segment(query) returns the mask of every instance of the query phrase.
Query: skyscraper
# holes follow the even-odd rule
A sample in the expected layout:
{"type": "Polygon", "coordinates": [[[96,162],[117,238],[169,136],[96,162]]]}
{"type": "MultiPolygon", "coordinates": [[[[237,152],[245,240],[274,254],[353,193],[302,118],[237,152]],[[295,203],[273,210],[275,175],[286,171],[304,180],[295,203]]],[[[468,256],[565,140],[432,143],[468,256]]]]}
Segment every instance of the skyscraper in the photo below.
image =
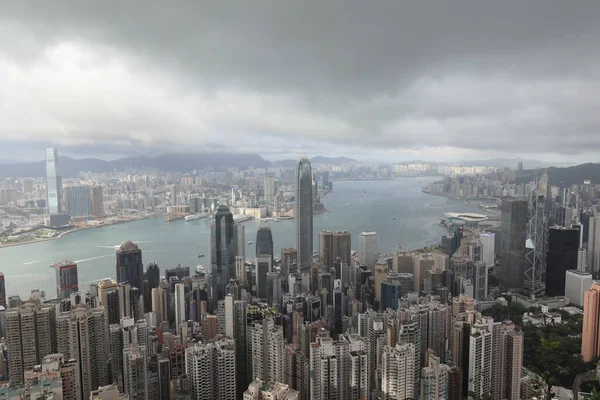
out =
{"type": "Polygon", "coordinates": [[[599,327],[600,317],[600,283],[593,283],[591,288],[587,289],[584,296],[584,306],[583,304],[584,313],[582,333],[582,348],[581,353],[584,361],[588,362],[597,357],[600,353],[600,331],[599,327]]]}
{"type": "Polygon", "coordinates": [[[208,342],[198,343],[186,349],[185,354],[186,365],[185,370],[190,383],[191,395],[191,399],[196,400],[212,399],[217,400],[236,400],[236,385],[235,378],[236,370],[235,347],[235,342],[230,339],[222,339],[216,342],[208,342]]]}
{"type": "Polygon", "coordinates": [[[566,272],[577,268],[579,241],[580,233],[578,229],[558,227],[560,226],[552,227],[548,230],[548,250],[546,258],[546,269],[545,290],[546,296],[560,296],[565,295],[566,272]]]}
{"type": "Polygon", "coordinates": [[[87,185],[72,185],[66,187],[64,191],[65,195],[65,201],[68,206],[69,215],[73,218],[83,218],[88,219],[92,217],[92,210],[91,187],[87,185]]]}
{"type": "Polygon", "coordinates": [[[569,303],[583,308],[585,291],[591,287],[593,281],[592,274],[576,270],[568,270],[565,275],[565,296],[569,299],[569,303]]]}
{"type": "Polygon", "coordinates": [[[79,304],[66,313],[62,313],[57,319],[57,330],[59,338],[57,349],[69,359],[77,360],[80,393],[78,398],[86,398],[93,389],[108,384],[109,337],[107,317],[103,308],[91,308],[84,304],[79,304]]]}
{"type": "Polygon", "coordinates": [[[503,399],[520,400],[521,378],[523,364],[524,344],[524,337],[520,328],[510,321],[504,321],[502,325],[502,367],[500,375],[501,377],[501,393],[494,398],[503,399]]]}
{"type": "Polygon", "coordinates": [[[46,151],[46,174],[47,180],[46,184],[47,204],[47,208],[48,214],[55,214],[62,213],[62,180],[59,171],[58,154],[56,149],[52,148],[48,148],[46,151]]]}
{"type": "Polygon", "coordinates": [[[385,345],[382,352],[382,379],[381,390],[383,395],[383,399],[390,400],[397,400],[410,398],[414,398],[414,381],[415,371],[414,358],[415,347],[413,344],[405,343],[397,343],[395,347],[385,345]]]}
{"type": "Polygon", "coordinates": [[[272,207],[274,203],[275,195],[275,181],[273,176],[265,176],[264,181],[264,192],[265,200],[267,204],[268,207],[272,207]]]}
{"type": "Polygon", "coordinates": [[[178,334],[180,328],[187,320],[186,310],[185,293],[185,285],[182,283],[176,283],[175,286],[174,300],[175,316],[176,331],[178,334]]]}
{"type": "Polygon", "coordinates": [[[485,262],[488,268],[494,267],[495,259],[495,233],[481,233],[479,239],[481,242],[482,248],[481,261],[485,262]]]}
{"type": "Polygon", "coordinates": [[[330,268],[334,266],[337,259],[339,258],[342,263],[351,264],[351,234],[348,232],[337,232],[321,231],[319,234],[319,257],[326,268],[330,268]]]}
{"type": "Polygon", "coordinates": [[[379,251],[378,242],[378,236],[377,232],[361,232],[359,239],[359,248],[358,253],[359,261],[363,264],[368,266],[372,270],[374,270],[374,266],[377,260],[379,251]]]}
{"type": "Polygon", "coordinates": [[[23,383],[23,374],[24,370],[39,364],[46,355],[56,353],[56,320],[55,307],[51,305],[42,305],[38,300],[30,299],[18,307],[7,310],[4,314],[6,334],[6,342],[8,350],[8,374],[11,386],[16,386],[23,383]]]}
{"type": "Polygon", "coordinates": [[[600,271],[600,215],[596,215],[589,218],[588,239],[587,255],[588,267],[588,272],[596,272],[600,271]]]}
{"type": "Polygon", "coordinates": [[[91,198],[92,218],[96,218],[100,217],[104,215],[103,196],[102,190],[102,186],[93,186],[91,189],[91,198]]]}
{"type": "Polygon", "coordinates": [[[274,252],[273,247],[273,240],[272,233],[270,227],[266,226],[262,226],[257,230],[256,239],[256,256],[259,257],[270,256],[272,259],[273,264],[273,256],[274,252]]]}
{"type": "Polygon", "coordinates": [[[213,307],[216,307],[217,302],[224,299],[226,286],[229,282],[230,278],[235,277],[236,244],[235,239],[233,216],[228,207],[224,205],[220,205],[217,210],[214,223],[211,226],[211,265],[212,295],[213,307]]]}
{"type": "MultiPolygon", "coordinates": [[[[296,192],[294,207],[295,229],[295,244],[298,254],[297,261],[299,270],[303,273],[303,276],[310,275],[310,270],[312,266],[313,250],[313,208],[312,185],[312,175],[310,161],[306,158],[301,158],[298,163],[295,176],[296,192]]],[[[307,282],[303,282],[303,289],[308,288],[308,277],[307,282]]]]}
{"type": "Polygon", "coordinates": [[[160,281],[160,269],[157,263],[148,263],[145,276],[147,282],[144,283],[144,294],[145,312],[152,311],[152,290],[159,287],[160,281]]]}
{"type": "Polygon", "coordinates": [[[265,381],[283,381],[283,368],[284,342],[283,329],[281,326],[275,325],[273,319],[268,318],[253,324],[250,331],[249,336],[251,342],[249,358],[251,356],[252,372],[252,379],[261,379],[265,381]]]}
{"type": "Polygon", "coordinates": [[[447,365],[440,362],[440,358],[436,356],[432,350],[429,350],[427,367],[422,367],[421,378],[421,399],[427,400],[448,399],[449,379],[449,372],[450,368],[447,365]]]}
{"type": "Polygon", "coordinates": [[[54,264],[56,272],[56,278],[57,298],[62,299],[69,298],[70,294],[78,292],[78,283],[77,264],[69,260],[65,260],[54,264]]]}
{"type": "Polygon", "coordinates": [[[147,358],[146,347],[134,343],[131,347],[125,348],[123,352],[124,392],[129,396],[129,400],[148,400],[148,385],[147,358]]]}
{"type": "Polygon", "coordinates": [[[0,274],[0,305],[6,308],[7,308],[6,288],[5,287],[5,279],[4,275],[1,271],[0,274]]]}
{"type": "Polygon", "coordinates": [[[246,243],[245,238],[245,225],[240,223],[235,225],[236,235],[236,256],[241,257],[245,260],[246,255],[245,252],[246,243]]]}
{"type": "Polygon", "coordinates": [[[167,315],[166,294],[165,290],[161,288],[153,288],[151,293],[152,301],[152,311],[156,313],[156,317],[157,323],[160,327],[160,323],[167,320],[167,315]]]}
{"type": "Polygon", "coordinates": [[[503,199],[501,207],[501,234],[500,263],[498,271],[500,286],[502,290],[522,291],[525,279],[525,271],[527,262],[525,258],[526,232],[528,209],[528,204],[526,200],[514,199],[503,199]]]}
{"type": "Polygon", "coordinates": [[[127,241],[120,246],[116,253],[116,267],[117,283],[128,283],[133,287],[143,290],[143,273],[142,252],[137,245],[130,241],[127,241]]]}

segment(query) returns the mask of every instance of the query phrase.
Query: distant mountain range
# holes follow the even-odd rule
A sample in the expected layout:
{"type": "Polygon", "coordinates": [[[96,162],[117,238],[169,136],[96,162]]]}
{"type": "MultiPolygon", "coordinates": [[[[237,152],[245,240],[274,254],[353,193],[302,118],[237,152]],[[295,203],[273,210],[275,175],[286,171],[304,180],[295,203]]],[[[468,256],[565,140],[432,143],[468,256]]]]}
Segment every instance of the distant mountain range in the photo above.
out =
{"type": "MultiPolygon", "coordinates": [[[[563,168],[557,167],[551,167],[547,168],[547,172],[550,184],[561,187],[565,187],[577,184],[582,185],[584,180],[590,180],[591,183],[600,184],[600,163],[588,163],[584,164],[563,168]]],[[[517,183],[530,182],[534,180],[535,170],[533,169],[527,169],[529,170],[517,171],[517,183]]],[[[543,169],[537,169],[539,175],[543,174],[543,169]]]]}
{"type": "MultiPolygon", "coordinates": [[[[127,158],[108,161],[93,158],[77,159],[59,155],[60,174],[66,178],[73,177],[82,171],[98,173],[117,171],[150,169],[154,168],[162,171],[185,172],[210,167],[217,169],[222,168],[236,167],[245,169],[251,166],[259,168],[264,168],[270,166],[270,162],[255,154],[212,153],[204,154],[166,154],[155,157],[141,157],[127,158]]],[[[3,164],[0,168],[0,177],[39,177],[45,175],[45,161],[29,163],[11,163],[3,164]]]]}
{"type": "MultiPolygon", "coordinates": [[[[311,164],[316,164],[339,165],[351,163],[361,163],[358,161],[350,158],[344,157],[334,157],[334,158],[322,156],[317,156],[310,158],[311,164]]],[[[275,165],[287,168],[295,168],[296,164],[298,163],[298,159],[286,159],[273,162],[273,165],[275,165]]]]}
{"type": "MultiPolygon", "coordinates": [[[[274,165],[291,169],[295,168],[297,160],[287,159],[271,163],[260,156],[255,154],[221,153],[206,153],[192,154],[172,153],[153,157],[147,156],[126,158],[109,161],[94,158],[76,159],[65,156],[60,156],[60,174],[66,178],[75,177],[81,171],[100,173],[116,171],[157,169],[162,171],[181,172],[189,172],[196,169],[212,167],[216,170],[234,167],[245,169],[249,167],[264,168],[274,165]]],[[[565,186],[575,184],[582,184],[584,180],[589,180],[593,183],[600,183],[600,164],[594,163],[589,163],[563,168],[551,167],[547,169],[551,185],[565,186]]],[[[41,177],[45,175],[45,162],[17,163],[4,159],[0,164],[0,178],[13,177],[41,177]]],[[[332,157],[317,156],[310,159],[312,164],[322,164],[337,165],[360,162],[346,157],[332,157]]],[[[519,159],[493,159],[482,161],[468,161],[463,164],[468,165],[509,166],[516,168],[519,159]]],[[[526,169],[517,173],[517,182],[528,182],[532,180],[534,175],[533,169],[526,169]]],[[[522,160],[527,168],[537,168],[541,171],[543,163],[533,160],[522,160]]]]}

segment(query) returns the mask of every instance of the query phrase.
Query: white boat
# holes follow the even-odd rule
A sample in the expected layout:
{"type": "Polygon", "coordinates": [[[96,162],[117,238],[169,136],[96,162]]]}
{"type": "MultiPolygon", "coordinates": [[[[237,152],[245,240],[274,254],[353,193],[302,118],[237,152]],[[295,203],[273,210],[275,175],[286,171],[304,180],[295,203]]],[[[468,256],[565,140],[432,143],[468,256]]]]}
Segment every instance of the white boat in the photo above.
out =
{"type": "Polygon", "coordinates": [[[189,215],[184,217],[185,221],[189,221],[196,220],[202,218],[202,216],[197,214],[195,215],[189,215]]]}
{"type": "Polygon", "coordinates": [[[250,245],[254,243],[253,241],[249,241],[248,240],[247,245],[250,245]]]}

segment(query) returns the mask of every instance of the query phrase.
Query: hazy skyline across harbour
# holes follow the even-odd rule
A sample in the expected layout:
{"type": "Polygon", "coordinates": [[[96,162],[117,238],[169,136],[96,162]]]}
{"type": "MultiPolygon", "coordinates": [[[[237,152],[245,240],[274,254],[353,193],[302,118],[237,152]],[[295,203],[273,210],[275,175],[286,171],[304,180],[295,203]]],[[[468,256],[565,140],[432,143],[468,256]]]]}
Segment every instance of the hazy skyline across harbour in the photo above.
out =
{"type": "MultiPolygon", "coordinates": [[[[165,269],[180,265],[188,265],[193,269],[199,264],[208,267],[208,240],[210,233],[210,221],[176,221],[167,223],[161,218],[147,220],[80,231],[69,234],[60,239],[0,249],[8,295],[18,294],[25,298],[32,289],[44,289],[49,297],[53,296],[55,289],[54,269],[47,267],[52,263],[68,258],[78,263],[79,282],[82,290],[90,283],[109,276],[115,276],[115,246],[130,239],[142,249],[144,265],[157,261],[163,274],[165,269]],[[197,254],[205,254],[204,258],[197,258],[197,254]]],[[[323,230],[337,231],[346,230],[352,234],[352,248],[356,251],[360,232],[373,230],[379,232],[379,246],[381,251],[389,253],[398,249],[398,244],[402,243],[403,249],[414,249],[437,243],[445,230],[438,225],[444,211],[457,211],[474,210],[465,206],[462,201],[429,195],[421,192],[421,187],[439,178],[431,177],[392,180],[335,182],[333,191],[323,201],[329,212],[314,215],[314,249],[318,250],[318,231],[323,230]]],[[[283,220],[278,222],[245,221],[246,241],[254,241],[258,227],[265,224],[271,227],[273,234],[275,255],[279,257],[281,248],[294,246],[294,220],[283,220]]],[[[255,245],[247,245],[246,259],[255,258],[255,245]]]]}

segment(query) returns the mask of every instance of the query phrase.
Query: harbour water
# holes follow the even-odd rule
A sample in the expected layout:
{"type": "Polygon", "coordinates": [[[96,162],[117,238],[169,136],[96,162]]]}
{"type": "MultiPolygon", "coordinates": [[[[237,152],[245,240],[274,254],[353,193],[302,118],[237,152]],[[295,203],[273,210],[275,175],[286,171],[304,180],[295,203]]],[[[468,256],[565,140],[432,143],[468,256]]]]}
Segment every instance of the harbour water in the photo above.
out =
{"type": "MultiPolygon", "coordinates": [[[[151,219],[70,233],[60,239],[0,249],[0,267],[5,276],[7,294],[28,297],[31,289],[42,289],[52,298],[55,294],[55,272],[49,264],[68,258],[78,263],[79,289],[84,290],[89,283],[111,276],[115,276],[115,246],[127,240],[137,243],[142,250],[144,263],[157,262],[162,270],[179,265],[189,265],[193,271],[198,264],[208,263],[210,222],[197,220],[189,221],[180,220],[166,222],[161,218],[151,219]],[[197,254],[206,254],[205,258],[197,258],[197,254]]],[[[397,250],[399,245],[404,249],[414,249],[437,243],[446,230],[438,224],[445,211],[469,211],[462,201],[429,195],[421,192],[421,188],[438,177],[421,177],[392,180],[334,182],[334,190],[322,201],[330,212],[314,215],[314,250],[318,250],[318,232],[325,229],[332,231],[346,230],[352,234],[352,248],[357,250],[359,234],[363,231],[375,231],[379,233],[380,252],[391,252],[397,250]]],[[[256,229],[262,225],[270,226],[273,234],[275,255],[279,256],[281,248],[293,246],[294,220],[263,222],[252,220],[244,223],[245,227],[246,241],[255,241],[256,229]]],[[[254,258],[255,245],[246,245],[246,259],[254,258]]]]}

